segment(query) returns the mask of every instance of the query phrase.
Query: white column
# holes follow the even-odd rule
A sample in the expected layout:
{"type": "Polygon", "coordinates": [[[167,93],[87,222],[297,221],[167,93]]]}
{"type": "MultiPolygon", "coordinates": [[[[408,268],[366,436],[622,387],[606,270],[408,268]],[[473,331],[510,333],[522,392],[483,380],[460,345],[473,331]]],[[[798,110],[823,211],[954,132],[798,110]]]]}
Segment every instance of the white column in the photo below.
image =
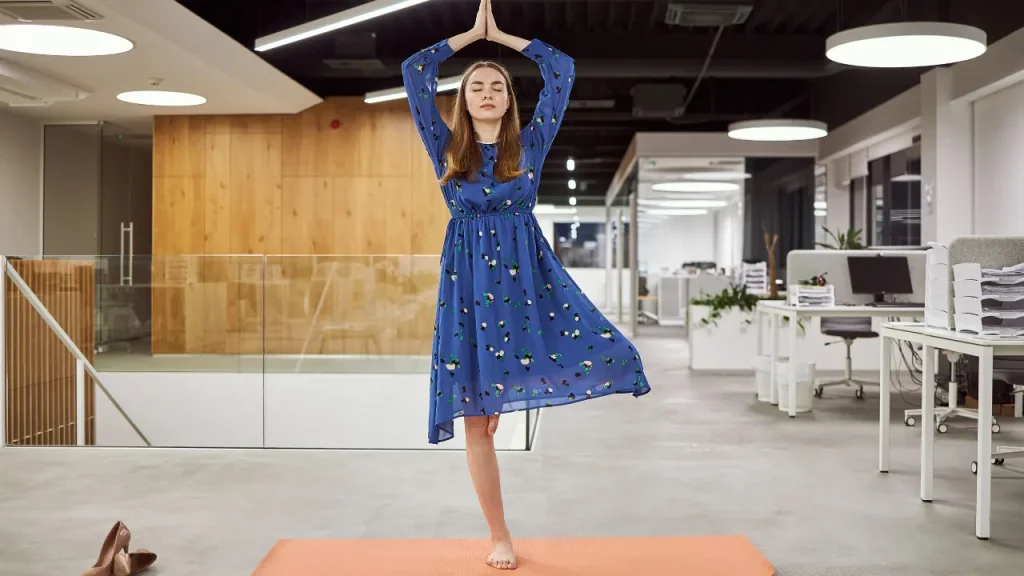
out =
{"type": "Polygon", "coordinates": [[[626,243],[628,240],[624,233],[623,218],[623,211],[621,207],[614,211],[616,222],[616,255],[617,281],[617,293],[615,299],[618,319],[618,323],[621,325],[623,318],[623,302],[624,298],[623,289],[623,277],[625,272],[624,268],[626,243]]]}
{"type": "Polygon", "coordinates": [[[932,241],[947,243],[959,236],[974,234],[973,113],[972,104],[966,101],[952,102],[953,81],[951,68],[935,68],[921,76],[922,104],[921,108],[922,222],[922,244],[932,241]]]}
{"type": "Polygon", "coordinates": [[[849,190],[850,168],[849,157],[843,157],[830,161],[827,166],[826,181],[826,199],[827,205],[826,226],[830,231],[838,229],[845,232],[850,224],[850,199],[849,190]]]}
{"type": "Polygon", "coordinates": [[[612,288],[614,263],[613,250],[613,235],[614,231],[612,221],[612,208],[606,205],[605,224],[605,246],[604,250],[605,260],[605,270],[606,274],[605,283],[605,295],[604,300],[605,304],[602,312],[609,313],[613,302],[612,297],[613,292],[612,288]]]}

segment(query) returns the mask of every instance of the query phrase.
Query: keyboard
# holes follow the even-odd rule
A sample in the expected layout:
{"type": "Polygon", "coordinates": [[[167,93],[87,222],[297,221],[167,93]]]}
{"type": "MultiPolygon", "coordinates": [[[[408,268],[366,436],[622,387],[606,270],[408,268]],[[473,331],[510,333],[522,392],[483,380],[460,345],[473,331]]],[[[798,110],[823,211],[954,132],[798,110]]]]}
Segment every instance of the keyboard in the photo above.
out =
{"type": "Polygon", "coordinates": [[[924,303],[900,302],[895,303],[872,303],[868,305],[874,307],[895,308],[924,308],[924,303]]]}

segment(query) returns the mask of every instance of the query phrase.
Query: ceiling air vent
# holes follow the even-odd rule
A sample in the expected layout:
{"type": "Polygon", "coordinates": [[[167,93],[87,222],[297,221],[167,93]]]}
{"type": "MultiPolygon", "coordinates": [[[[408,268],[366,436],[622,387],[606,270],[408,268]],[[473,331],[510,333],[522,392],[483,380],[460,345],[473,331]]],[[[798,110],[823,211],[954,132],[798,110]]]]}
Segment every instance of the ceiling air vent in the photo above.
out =
{"type": "Polygon", "coordinates": [[[736,25],[745,23],[753,8],[749,5],[735,4],[670,3],[667,9],[665,23],[669,25],[693,27],[716,27],[736,25]]]}
{"type": "Polygon", "coordinates": [[[0,0],[0,13],[13,19],[25,22],[64,21],[93,21],[102,19],[102,15],[73,0],[0,0]]]}

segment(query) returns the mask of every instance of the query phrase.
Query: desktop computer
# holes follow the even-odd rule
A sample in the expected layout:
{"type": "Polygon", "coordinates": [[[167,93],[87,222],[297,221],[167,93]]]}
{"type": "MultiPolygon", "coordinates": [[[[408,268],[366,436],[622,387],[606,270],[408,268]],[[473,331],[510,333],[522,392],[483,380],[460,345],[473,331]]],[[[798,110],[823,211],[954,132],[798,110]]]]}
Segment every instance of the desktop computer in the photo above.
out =
{"type": "Polygon", "coordinates": [[[872,256],[847,256],[847,261],[852,293],[857,294],[868,294],[874,297],[873,305],[882,306],[894,306],[921,307],[922,303],[900,303],[886,302],[886,296],[905,295],[914,293],[908,260],[907,256],[891,256],[876,255],[872,256]]]}

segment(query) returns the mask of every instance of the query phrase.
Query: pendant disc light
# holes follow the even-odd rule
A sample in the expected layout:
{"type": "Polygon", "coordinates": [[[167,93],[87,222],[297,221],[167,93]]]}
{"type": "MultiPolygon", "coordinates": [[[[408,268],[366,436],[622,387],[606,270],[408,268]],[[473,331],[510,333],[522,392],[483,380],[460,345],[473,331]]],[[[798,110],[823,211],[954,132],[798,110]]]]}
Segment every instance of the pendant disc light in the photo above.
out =
{"type": "Polygon", "coordinates": [[[781,142],[788,141],[797,141],[821,138],[827,135],[827,125],[821,122],[811,120],[789,119],[765,119],[748,121],[736,122],[729,125],[728,130],[729,137],[740,140],[781,142]]]}
{"type": "Polygon", "coordinates": [[[987,48],[987,37],[985,32],[975,27],[955,23],[937,22],[898,22],[854,28],[833,34],[826,40],[826,56],[832,61],[852,66],[880,68],[904,68],[938,66],[973,59],[984,53],[987,48]]]}

